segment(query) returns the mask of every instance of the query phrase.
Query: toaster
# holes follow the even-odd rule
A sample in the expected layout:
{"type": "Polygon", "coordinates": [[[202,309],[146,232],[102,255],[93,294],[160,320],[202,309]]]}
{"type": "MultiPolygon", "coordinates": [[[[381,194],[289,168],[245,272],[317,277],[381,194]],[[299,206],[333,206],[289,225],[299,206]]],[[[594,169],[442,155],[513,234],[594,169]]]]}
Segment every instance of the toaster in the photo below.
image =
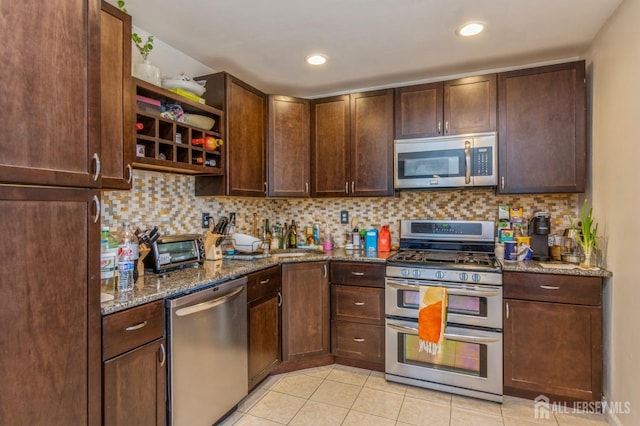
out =
{"type": "Polygon", "coordinates": [[[180,235],[165,236],[158,238],[155,242],[151,243],[150,252],[144,259],[145,272],[161,273],[181,268],[197,266],[205,261],[205,254],[204,243],[201,235],[197,234],[184,234],[180,235]]]}

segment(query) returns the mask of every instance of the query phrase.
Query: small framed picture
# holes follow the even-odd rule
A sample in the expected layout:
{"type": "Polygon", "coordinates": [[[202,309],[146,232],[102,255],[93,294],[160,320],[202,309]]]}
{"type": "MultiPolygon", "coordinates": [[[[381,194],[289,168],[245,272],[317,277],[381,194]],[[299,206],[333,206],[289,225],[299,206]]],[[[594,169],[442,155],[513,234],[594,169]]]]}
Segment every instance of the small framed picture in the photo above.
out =
{"type": "Polygon", "coordinates": [[[136,156],[139,157],[145,157],[145,146],[140,144],[136,144],[136,156]]]}

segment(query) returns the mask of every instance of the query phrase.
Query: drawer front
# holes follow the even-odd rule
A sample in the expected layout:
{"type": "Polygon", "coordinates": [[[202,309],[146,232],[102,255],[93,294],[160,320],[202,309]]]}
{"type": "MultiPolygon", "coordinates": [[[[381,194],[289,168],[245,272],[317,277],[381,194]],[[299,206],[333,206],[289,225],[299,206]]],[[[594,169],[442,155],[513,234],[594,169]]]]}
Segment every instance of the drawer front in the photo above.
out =
{"type": "Polygon", "coordinates": [[[102,325],[103,341],[103,360],[109,359],[164,336],[164,300],[159,300],[150,303],[108,315],[103,317],[102,325]]]}
{"type": "Polygon", "coordinates": [[[332,321],[332,351],[333,355],[379,363],[384,363],[384,326],[338,321],[332,321]]]}
{"type": "Polygon", "coordinates": [[[374,287],[384,288],[384,283],[385,265],[381,264],[361,262],[352,262],[332,261],[331,266],[330,281],[334,284],[352,285],[374,287]]]}
{"type": "Polygon", "coordinates": [[[345,321],[349,321],[383,325],[384,323],[384,289],[365,287],[360,287],[345,285],[332,285],[332,319],[345,321]]]}
{"type": "Polygon", "coordinates": [[[280,266],[276,266],[265,270],[253,273],[248,276],[247,288],[248,288],[247,298],[248,302],[276,293],[281,290],[281,277],[280,266]]]}
{"type": "Polygon", "coordinates": [[[602,278],[598,277],[577,276],[549,274],[541,274],[510,272],[503,272],[504,298],[549,302],[597,306],[601,306],[602,278]]]}

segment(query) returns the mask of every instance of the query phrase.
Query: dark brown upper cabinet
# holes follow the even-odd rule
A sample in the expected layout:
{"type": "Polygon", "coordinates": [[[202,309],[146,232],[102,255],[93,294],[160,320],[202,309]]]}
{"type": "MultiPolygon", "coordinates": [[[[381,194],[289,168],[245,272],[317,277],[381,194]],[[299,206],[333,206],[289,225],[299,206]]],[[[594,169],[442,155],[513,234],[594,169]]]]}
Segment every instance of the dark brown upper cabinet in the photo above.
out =
{"type": "Polygon", "coordinates": [[[586,152],[585,121],[586,117],[585,61],[574,62],[501,73],[498,80],[499,104],[499,193],[548,193],[583,192],[585,188],[586,152]]]}
{"type": "Polygon", "coordinates": [[[271,95],[269,99],[268,110],[268,142],[267,146],[268,168],[268,195],[279,197],[308,197],[310,193],[310,100],[285,96],[271,95]]]}
{"type": "Polygon", "coordinates": [[[496,73],[447,81],[397,88],[395,90],[396,129],[395,134],[397,139],[441,136],[492,131],[496,131],[496,73]]]}
{"type": "Polygon", "coordinates": [[[393,88],[376,91],[366,92],[313,100],[311,104],[312,186],[312,197],[370,196],[386,196],[393,195],[393,88]]]}

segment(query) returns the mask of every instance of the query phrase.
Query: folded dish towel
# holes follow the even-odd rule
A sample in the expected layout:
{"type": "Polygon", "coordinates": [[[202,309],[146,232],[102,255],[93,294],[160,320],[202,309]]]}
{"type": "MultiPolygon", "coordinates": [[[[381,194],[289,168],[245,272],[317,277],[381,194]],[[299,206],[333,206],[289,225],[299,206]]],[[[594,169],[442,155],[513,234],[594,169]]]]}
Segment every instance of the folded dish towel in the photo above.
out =
{"type": "Polygon", "coordinates": [[[446,288],[442,287],[420,286],[420,301],[418,322],[419,352],[425,351],[433,355],[437,354],[441,351],[441,347],[446,323],[447,296],[446,288]]]}

